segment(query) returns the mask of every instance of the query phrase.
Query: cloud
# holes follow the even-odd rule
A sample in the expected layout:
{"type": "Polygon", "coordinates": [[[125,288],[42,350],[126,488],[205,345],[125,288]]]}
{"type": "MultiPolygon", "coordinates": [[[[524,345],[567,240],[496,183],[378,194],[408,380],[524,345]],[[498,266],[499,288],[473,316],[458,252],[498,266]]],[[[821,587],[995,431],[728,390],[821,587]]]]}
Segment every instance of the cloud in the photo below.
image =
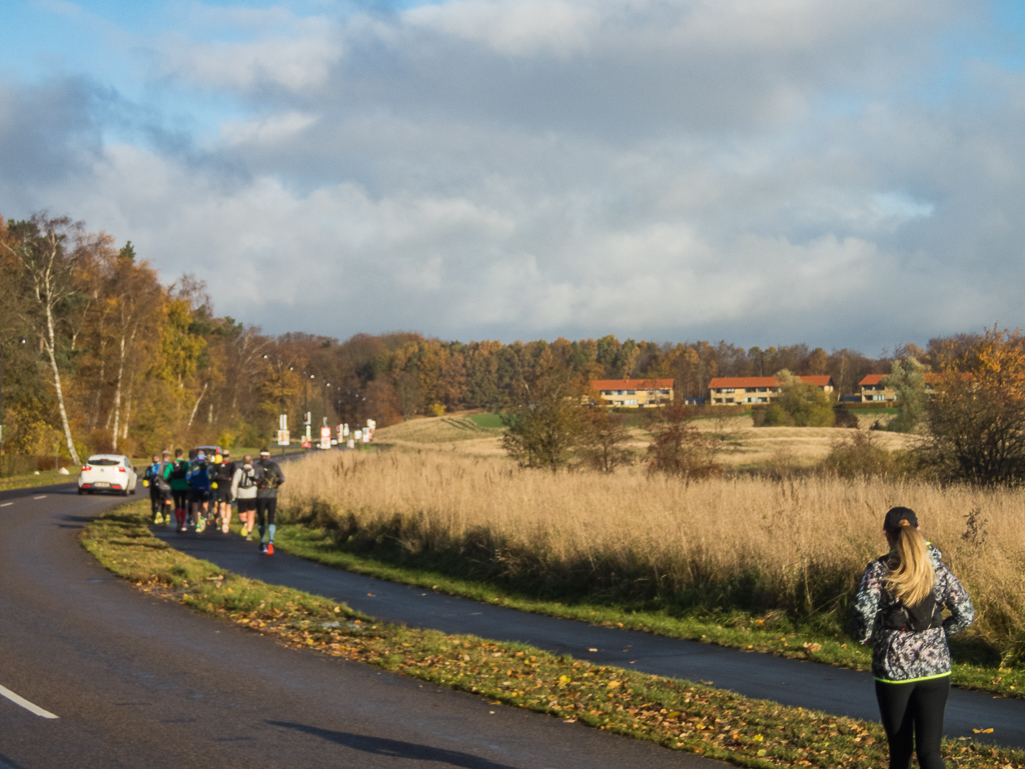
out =
{"type": "Polygon", "coordinates": [[[0,82],[0,199],[9,205],[14,201],[40,208],[48,206],[45,199],[32,195],[52,184],[58,184],[70,175],[88,170],[94,157],[102,151],[101,128],[93,115],[106,96],[92,85],[80,79],[69,78],[28,87],[0,82]]]}
{"type": "Polygon", "coordinates": [[[222,122],[214,135],[175,143],[148,140],[160,111],[135,110],[136,130],[104,140],[102,131],[134,112],[80,78],[36,88],[0,84],[0,211],[11,216],[44,205],[130,240],[170,278],[189,271],[207,280],[219,311],[278,332],[298,329],[337,336],[407,327],[458,339],[623,335],[653,339],[713,338],[751,345],[794,342],[877,348],[990,324],[1024,325],[1015,288],[1025,277],[1017,252],[1023,239],[1025,86],[1021,74],[949,51],[950,32],[983,24],[971,11],[950,1],[846,4],[814,1],[456,0],[389,13],[301,17],[288,8],[192,7],[181,27],[156,43],[154,91],[238,100],[246,116],[222,122]],[[958,76],[927,97],[915,89],[951,61],[958,64],[958,76]]]}
{"type": "Polygon", "coordinates": [[[241,123],[226,123],[221,126],[221,136],[227,145],[265,146],[278,144],[295,138],[296,134],[303,132],[319,120],[319,116],[301,113],[293,111],[281,114],[271,115],[256,121],[241,123]]]}
{"type": "MultiPolygon", "coordinates": [[[[321,86],[327,81],[332,65],[342,57],[344,52],[336,35],[334,25],[325,17],[294,18],[275,12],[257,21],[249,18],[251,11],[245,14],[249,26],[257,26],[258,38],[241,42],[218,40],[196,40],[179,33],[165,36],[157,45],[157,75],[178,80],[205,89],[237,91],[245,94],[265,88],[276,88],[299,92],[321,86]],[[272,18],[280,18],[281,22],[263,30],[263,26],[272,18]]],[[[215,14],[224,23],[240,14],[239,9],[223,9],[215,14]]],[[[203,15],[213,15],[213,11],[208,9],[203,15]]]]}
{"type": "Polygon", "coordinates": [[[403,14],[403,22],[413,29],[425,30],[462,40],[480,43],[499,53],[513,55],[530,55],[542,50],[562,56],[584,50],[595,32],[599,16],[598,9],[587,4],[541,0],[506,0],[499,2],[491,0],[457,0],[443,5],[427,5],[412,9],[403,14]]]}

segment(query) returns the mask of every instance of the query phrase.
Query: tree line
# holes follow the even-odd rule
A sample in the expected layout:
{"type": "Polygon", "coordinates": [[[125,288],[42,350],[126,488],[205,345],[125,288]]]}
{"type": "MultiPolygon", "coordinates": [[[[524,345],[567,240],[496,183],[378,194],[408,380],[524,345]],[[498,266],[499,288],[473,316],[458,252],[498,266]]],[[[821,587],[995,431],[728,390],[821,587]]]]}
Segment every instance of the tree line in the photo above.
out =
{"type": "Polygon", "coordinates": [[[796,374],[831,374],[840,392],[854,392],[864,374],[890,372],[892,360],[910,355],[928,363],[939,341],[922,350],[911,344],[875,359],[846,348],[830,352],[803,344],[746,349],[724,342],[662,343],[604,336],[598,339],[515,342],[438,340],[413,332],[358,334],[346,340],[298,332],[268,337],[258,327],[217,315],[204,285],[189,274],[163,284],[155,267],[128,242],[120,245],[111,234],[90,232],[83,223],[42,213],[25,220],[0,221],[0,368],[2,392],[3,454],[52,455],[56,442],[62,455],[77,463],[84,452],[111,451],[138,455],[169,446],[216,441],[228,445],[255,445],[271,439],[279,413],[288,413],[292,432],[304,413],[314,422],[362,424],[370,417],[383,426],[416,416],[473,408],[501,412],[529,401],[529,385],[556,368],[578,383],[598,379],[673,378],[677,398],[706,396],[709,379],[718,376],[769,376],[785,369],[796,374]]]}

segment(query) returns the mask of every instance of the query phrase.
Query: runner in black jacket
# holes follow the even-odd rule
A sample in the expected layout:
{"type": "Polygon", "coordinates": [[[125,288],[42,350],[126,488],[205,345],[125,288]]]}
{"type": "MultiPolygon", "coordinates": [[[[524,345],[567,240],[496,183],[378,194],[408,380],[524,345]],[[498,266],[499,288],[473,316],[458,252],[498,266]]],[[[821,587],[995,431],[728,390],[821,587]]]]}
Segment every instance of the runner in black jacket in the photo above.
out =
{"type": "Polygon", "coordinates": [[[944,765],[940,751],[945,706],[948,699],[951,662],[946,638],[962,630],[972,623],[975,614],[967,592],[941,559],[939,551],[926,541],[919,530],[916,514],[908,508],[898,506],[887,513],[883,528],[892,551],[866,566],[855,601],[855,635],[862,644],[873,640],[873,670],[882,722],[890,747],[890,769],[907,769],[915,752],[921,769],[942,769],[944,765]],[[943,619],[943,607],[951,614],[943,619]]]}
{"type": "Polygon", "coordinates": [[[274,552],[275,517],[278,487],[286,481],[279,465],[271,460],[269,449],[261,449],[259,461],[253,466],[257,484],[256,511],[261,548],[262,552],[271,556],[274,552]],[[267,540],[263,542],[266,534],[267,540]]]}

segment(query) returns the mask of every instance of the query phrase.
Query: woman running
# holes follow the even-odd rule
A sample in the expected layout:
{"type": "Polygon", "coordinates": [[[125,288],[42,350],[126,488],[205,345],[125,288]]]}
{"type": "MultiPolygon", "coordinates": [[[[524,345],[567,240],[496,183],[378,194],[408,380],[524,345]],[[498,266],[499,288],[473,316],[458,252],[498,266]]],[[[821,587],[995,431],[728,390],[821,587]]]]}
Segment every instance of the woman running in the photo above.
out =
{"type": "Polygon", "coordinates": [[[855,602],[855,630],[860,643],[874,642],[872,666],[881,719],[890,747],[890,769],[908,769],[914,752],[922,769],[942,769],[944,765],[940,752],[945,707],[948,696],[951,664],[947,638],[971,625],[975,613],[966,591],[942,560],[940,552],[925,540],[918,527],[917,515],[907,507],[894,507],[885,515],[884,532],[891,552],[870,563],[863,574],[855,602]],[[943,606],[951,613],[943,619],[943,606]]]}

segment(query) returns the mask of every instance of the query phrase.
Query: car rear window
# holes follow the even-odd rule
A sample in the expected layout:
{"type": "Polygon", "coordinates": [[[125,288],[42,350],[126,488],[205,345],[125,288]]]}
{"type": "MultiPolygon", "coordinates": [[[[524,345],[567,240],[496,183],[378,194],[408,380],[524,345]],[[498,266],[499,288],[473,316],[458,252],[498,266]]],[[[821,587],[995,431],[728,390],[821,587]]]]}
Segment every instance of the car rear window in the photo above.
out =
{"type": "Polygon", "coordinates": [[[93,466],[115,466],[121,464],[119,460],[107,458],[90,458],[86,463],[93,466]]]}

